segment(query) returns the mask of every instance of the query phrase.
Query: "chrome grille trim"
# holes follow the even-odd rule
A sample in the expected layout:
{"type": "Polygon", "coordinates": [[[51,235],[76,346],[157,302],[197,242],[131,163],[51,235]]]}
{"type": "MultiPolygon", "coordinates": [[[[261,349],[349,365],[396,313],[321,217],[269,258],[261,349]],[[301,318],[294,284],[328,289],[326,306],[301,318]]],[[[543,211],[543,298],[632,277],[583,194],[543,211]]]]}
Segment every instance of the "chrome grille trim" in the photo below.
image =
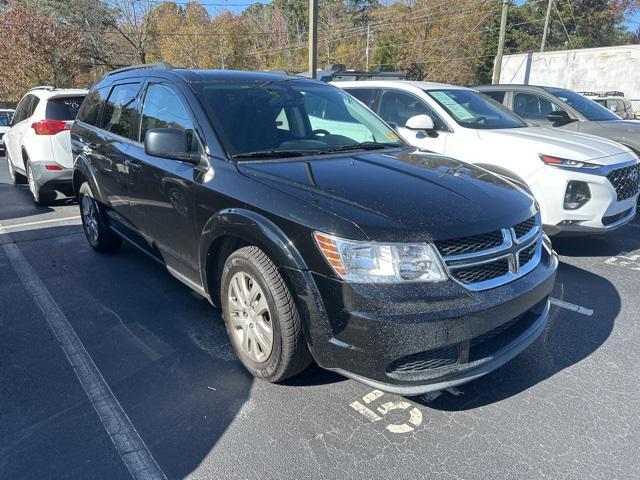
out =
{"type": "Polygon", "coordinates": [[[518,279],[532,271],[540,262],[542,255],[542,247],[543,239],[541,222],[539,212],[535,217],[535,221],[530,231],[518,238],[515,228],[528,221],[501,230],[504,240],[501,246],[475,252],[449,256],[441,255],[442,259],[450,277],[465,288],[474,291],[479,291],[497,287],[518,279]],[[456,270],[478,267],[479,269],[484,265],[504,261],[506,258],[509,263],[509,272],[494,278],[473,283],[468,283],[456,276],[456,270]],[[535,247],[535,252],[525,264],[520,263],[521,253],[525,259],[530,255],[529,249],[535,247]]]}
{"type": "Polygon", "coordinates": [[[613,169],[607,176],[607,178],[613,186],[617,196],[617,200],[620,201],[626,200],[636,195],[640,189],[640,164],[634,164],[629,166],[613,169]]]}

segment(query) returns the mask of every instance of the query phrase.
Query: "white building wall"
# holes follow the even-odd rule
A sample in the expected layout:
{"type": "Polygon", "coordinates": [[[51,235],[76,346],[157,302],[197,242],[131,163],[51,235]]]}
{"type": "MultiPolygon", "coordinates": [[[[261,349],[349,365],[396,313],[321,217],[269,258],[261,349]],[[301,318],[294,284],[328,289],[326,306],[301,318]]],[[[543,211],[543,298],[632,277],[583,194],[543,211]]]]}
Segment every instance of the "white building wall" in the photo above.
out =
{"type": "Polygon", "coordinates": [[[626,98],[632,100],[635,111],[640,111],[640,45],[625,46],[559,51],[527,54],[508,55],[503,58],[500,83],[514,83],[562,87],[577,91],[590,91],[601,92],[614,90],[624,92],[626,98]]]}

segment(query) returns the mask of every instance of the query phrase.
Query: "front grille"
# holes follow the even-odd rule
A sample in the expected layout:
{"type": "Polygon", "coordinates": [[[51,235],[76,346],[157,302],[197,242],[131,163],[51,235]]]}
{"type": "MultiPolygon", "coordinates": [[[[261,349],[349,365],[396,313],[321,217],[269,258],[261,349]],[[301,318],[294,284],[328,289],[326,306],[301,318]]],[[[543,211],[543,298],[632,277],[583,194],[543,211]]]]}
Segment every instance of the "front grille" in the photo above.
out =
{"type": "Polygon", "coordinates": [[[520,223],[513,227],[517,238],[519,239],[523,237],[527,234],[533,229],[535,225],[536,219],[535,217],[531,217],[531,218],[525,221],[520,223]]]}
{"type": "Polygon", "coordinates": [[[472,362],[489,358],[501,349],[512,342],[525,332],[539,317],[535,308],[470,340],[456,344],[403,357],[392,362],[386,369],[387,374],[396,378],[401,378],[413,374],[423,374],[432,370],[459,365],[463,366],[468,362],[472,362]],[[463,354],[464,350],[468,352],[468,357],[463,354]]]}
{"type": "Polygon", "coordinates": [[[503,244],[504,238],[502,231],[498,230],[493,232],[479,235],[435,242],[436,246],[443,256],[450,256],[468,253],[473,253],[497,247],[503,244]]]}
{"type": "Polygon", "coordinates": [[[471,349],[475,348],[484,343],[494,338],[507,330],[512,326],[516,324],[522,317],[521,315],[477,337],[471,339],[470,344],[471,349]]]}
{"type": "Polygon", "coordinates": [[[607,177],[616,191],[618,201],[626,200],[637,194],[640,189],[640,164],[634,165],[614,170],[607,175],[607,177]]]}
{"type": "Polygon", "coordinates": [[[458,362],[458,349],[456,345],[453,345],[434,350],[422,352],[401,358],[391,363],[387,368],[387,372],[391,373],[402,372],[400,373],[419,372],[449,366],[458,362]]]}
{"type": "Polygon", "coordinates": [[[473,362],[491,357],[498,351],[511,343],[526,331],[538,318],[536,315],[524,314],[482,335],[471,340],[469,351],[469,362],[473,362]]]}
{"type": "Polygon", "coordinates": [[[523,266],[527,264],[534,258],[536,251],[537,247],[537,243],[535,243],[528,247],[524,250],[519,253],[519,262],[520,266],[523,266]]]}
{"type": "Polygon", "coordinates": [[[436,241],[435,245],[438,249],[452,278],[466,286],[466,288],[476,291],[499,286],[523,275],[535,268],[534,259],[541,257],[537,253],[540,246],[539,238],[543,232],[537,214],[520,223],[484,234],[445,240],[436,241]]]}
{"type": "Polygon", "coordinates": [[[506,275],[510,270],[508,259],[504,258],[492,262],[475,265],[468,267],[455,269],[451,271],[451,274],[462,283],[469,284],[482,282],[490,280],[506,275]]]}
{"type": "Polygon", "coordinates": [[[630,208],[630,209],[614,215],[603,217],[602,220],[603,225],[608,226],[614,224],[631,214],[632,208],[630,208]]]}

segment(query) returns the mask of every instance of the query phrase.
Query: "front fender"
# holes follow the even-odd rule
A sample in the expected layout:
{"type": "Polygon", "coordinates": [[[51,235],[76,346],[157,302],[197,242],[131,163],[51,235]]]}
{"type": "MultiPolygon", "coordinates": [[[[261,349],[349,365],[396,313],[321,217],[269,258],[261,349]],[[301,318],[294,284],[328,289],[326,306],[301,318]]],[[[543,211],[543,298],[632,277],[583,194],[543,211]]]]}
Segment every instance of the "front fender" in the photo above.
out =
{"type": "Polygon", "coordinates": [[[322,354],[314,346],[325,344],[332,337],[324,306],[319,291],[303,258],[285,233],[269,219],[251,210],[231,208],[220,211],[209,219],[202,231],[200,250],[200,261],[203,283],[210,297],[214,298],[208,287],[213,284],[208,276],[216,273],[207,270],[207,256],[211,253],[216,256],[216,251],[211,251],[211,247],[218,240],[224,237],[236,237],[263,250],[271,259],[284,277],[297,301],[299,312],[303,321],[303,330],[313,356],[318,360],[322,354]]]}
{"type": "Polygon", "coordinates": [[[86,179],[89,183],[95,199],[105,205],[106,203],[104,196],[99,184],[96,179],[93,169],[89,160],[83,155],[78,155],[74,161],[73,186],[74,192],[77,196],[80,187],[82,183],[81,178],[86,179]]]}
{"type": "MultiPolygon", "coordinates": [[[[301,270],[307,270],[307,266],[302,257],[284,232],[269,219],[251,210],[233,208],[220,211],[209,219],[202,230],[199,255],[201,268],[206,276],[207,257],[211,247],[218,239],[228,236],[239,238],[262,249],[271,259],[277,267],[286,267],[301,270]]],[[[206,277],[204,285],[208,285],[206,277]]]]}

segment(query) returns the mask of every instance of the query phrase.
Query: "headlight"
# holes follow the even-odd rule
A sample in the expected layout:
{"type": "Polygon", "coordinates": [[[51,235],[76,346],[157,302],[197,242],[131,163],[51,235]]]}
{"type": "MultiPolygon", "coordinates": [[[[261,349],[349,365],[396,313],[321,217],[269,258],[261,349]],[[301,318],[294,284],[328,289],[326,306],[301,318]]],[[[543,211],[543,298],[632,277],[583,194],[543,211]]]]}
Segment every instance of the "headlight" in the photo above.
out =
{"type": "Polygon", "coordinates": [[[540,159],[546,164],[548,165],[560,167],[579,168],[597,168],[601,166],[591,163],[573,160],[560,158],[548,155],[539,154],[540,159]]]}
{"type": "Polygon", "coordinates": [[[447,279],[434,247],[426,243],[414,244],[389,244],[354,241],[348,240],[318,232],[314,232],[314,237],[317,244],[324,257],[339,277],[347,282],[362,283],[438,282],[447,279]]]}

